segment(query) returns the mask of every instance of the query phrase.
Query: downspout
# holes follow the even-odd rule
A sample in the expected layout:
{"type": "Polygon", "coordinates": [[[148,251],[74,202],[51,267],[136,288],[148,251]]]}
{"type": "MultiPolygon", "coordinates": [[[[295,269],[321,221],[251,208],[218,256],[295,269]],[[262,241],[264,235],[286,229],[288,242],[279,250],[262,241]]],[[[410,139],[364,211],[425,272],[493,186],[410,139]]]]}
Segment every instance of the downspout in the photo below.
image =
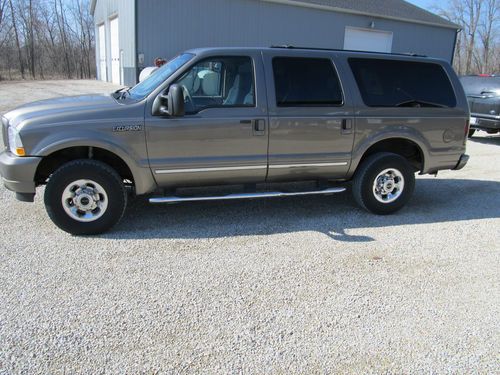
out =
{"type": "Polygon", "coordinates": [[[451,57],[451,64],[453,67],[454,60],[457,44],[458,38],[458,34],[463,30],[461,29],[457,29],[455,35],[453,49],[451,57]]]}

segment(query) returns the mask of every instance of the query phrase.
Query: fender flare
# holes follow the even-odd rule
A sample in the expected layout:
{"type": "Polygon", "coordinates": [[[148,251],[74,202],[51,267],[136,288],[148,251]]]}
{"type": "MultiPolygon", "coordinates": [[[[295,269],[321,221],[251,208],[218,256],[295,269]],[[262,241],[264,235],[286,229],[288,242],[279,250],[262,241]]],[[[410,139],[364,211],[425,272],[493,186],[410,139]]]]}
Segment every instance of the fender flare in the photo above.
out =
{"type": "Polygon", "coordinates": [[[373,136],[366,138],[363,142],[353,149],[351,164],[348,173],[348,177],[351,178],[356,171],[363,157],[371,147],[380,142],[395,139],[400,139],[412,142],[417,145],[421,153],[422,159],[422,169],[421,173],[425,173],[426,169],[426,162],[430,156],[427,150],[429,150],[430,146],[426,139],[413,129],[404,127],[406,128],[402,131],[400,128],[398,132],[393,131],[381,133],[374,133],[373,136]]]}
{"type": "Polygon", "coordinates": [[[145,165],[141,165],[136,162],[138,155],[134,160],[134,155],[130,155],[129,151],[125,150],[124,147],[109,139],[103,138],[102,132],[98,134],[98,137],[90,136],[78,136],[61,133],[57,138],[51,137],[51,139],[39,144],[34,151],[34,154],[43,158],[61,150],[74,147],[93,147],[103,149],[112,153],[118,157],[127,165],[131,172],[134,179],[136,194],[141,195],[154,191],[156,187],[156,183],[149,167],[147,160],[145,160],[145,165]]]}

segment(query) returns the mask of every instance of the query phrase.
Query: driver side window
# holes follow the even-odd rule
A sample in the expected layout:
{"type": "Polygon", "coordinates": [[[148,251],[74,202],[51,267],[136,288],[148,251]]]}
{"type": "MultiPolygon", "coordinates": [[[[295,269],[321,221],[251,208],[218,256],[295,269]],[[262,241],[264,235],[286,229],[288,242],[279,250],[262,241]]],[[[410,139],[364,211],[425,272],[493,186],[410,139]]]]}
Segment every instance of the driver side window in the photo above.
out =
{"type": "Polygon", "coordinates": [[[252,60],[248,57],[219,57],[205,60],[195,65],[176,82],[183,87],[186,113],[191,114],[196,113],[208,108],[233,107],[255,107],[255,96],[254,73],[252,60]]]}

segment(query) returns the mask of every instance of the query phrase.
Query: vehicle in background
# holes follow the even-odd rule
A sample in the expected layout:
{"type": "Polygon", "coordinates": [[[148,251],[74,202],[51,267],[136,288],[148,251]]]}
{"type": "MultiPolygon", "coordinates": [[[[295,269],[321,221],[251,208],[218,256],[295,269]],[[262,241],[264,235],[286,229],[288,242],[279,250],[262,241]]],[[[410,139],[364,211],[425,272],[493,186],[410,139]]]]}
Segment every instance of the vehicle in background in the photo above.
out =
{"type": "Polygon", "coordinates": [[[286,47],[268,48],[208,48],[191,50],[176,57],[136,86],[110,94],[46,100],[19,107],[2,117],[5,151],[0,154],[0,171],[6,187],[15,192],[18,199],[33,202],[37,186],[46,185],[44,197],[47,212],[57,226],[72,234],[99,234],[111,228],[124,214],[129,192],[138,195],[157,193],[148,200],[152,203],[172,203],[213,200],[226,200],[339,193],[346,190],[345,184],[351,182],[354,197],[360,206],[373,213],[383,215],[398,211],[408,202],[414,190],[415,174],[435,174],[441,170],[459,170],[467,164],[468,157],[465,153],[470,114],[466,97],[459,80],[448,62],[419,56],[286,47]],[[178,191],[185,187],[206,187],[216,185],[239,185],[244,191],[209,196],[202,190],[188,196],[178,191]],[[298,181],[314,181],[314,187],[306,191],[297,188],[298,181]],[[283,190],[285,182],[293,183],[283,190]]]}
{"type": "Polygon", "coordinates": [[[500,133],[500,76],[482,74],[477,75],[464,76],[460,78],[462,85],[467,96],[470,108],[471,114],[469,137],[472,137],[476,130],[482,130],[492,134],[500,133]]]}

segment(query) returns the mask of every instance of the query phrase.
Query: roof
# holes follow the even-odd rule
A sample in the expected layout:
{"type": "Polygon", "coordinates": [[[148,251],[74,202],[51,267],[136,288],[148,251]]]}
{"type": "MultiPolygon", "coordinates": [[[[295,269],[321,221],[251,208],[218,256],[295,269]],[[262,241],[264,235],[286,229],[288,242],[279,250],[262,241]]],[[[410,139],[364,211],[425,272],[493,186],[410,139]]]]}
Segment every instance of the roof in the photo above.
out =
{"type": "Polygon", "coordinates": [[[226,55],[246,53],[249,51],[272,51],[274,52],[278,50],[287,51],[285,55],[294,55],[294,52],[308,51],[308,56],[313,56],[318,52],[318,56],[322,54],[333,53],[340,55],[354,56],[370,58],[382,58],[402,60],[440,63],[444,62],[448,63],[447,61],[440,58],[431,57],[410,53],[400,53],[386,52],[366,51],[350,50],[307,47],[282,46],[260,47],[222,47],[203,47],[186,50],[184,53],[190,53],[196,55],[202,55],[207,54],[212,56],[215,54],[226,55]]]}
{"type": "MultiPolygon", "coordinates": [[[[353,14],[359,14],[388,19],[431,25],[459,30],[461,27],[433,13],[402,0],[261,0],[263,1],[314,8],[353,14]]],[[[92,15],[94,15],[97,0],[91,0],[90,9],[92,15]]]]}
{"type": "Polygon", "coordinates": [[[346,13],[359,14],[382,18],[432,25],[436,26],[457,29],[461,27],[433,13],[402,0],[262,0],[264,1],[292,5],[309,7],[346,13]]]}

